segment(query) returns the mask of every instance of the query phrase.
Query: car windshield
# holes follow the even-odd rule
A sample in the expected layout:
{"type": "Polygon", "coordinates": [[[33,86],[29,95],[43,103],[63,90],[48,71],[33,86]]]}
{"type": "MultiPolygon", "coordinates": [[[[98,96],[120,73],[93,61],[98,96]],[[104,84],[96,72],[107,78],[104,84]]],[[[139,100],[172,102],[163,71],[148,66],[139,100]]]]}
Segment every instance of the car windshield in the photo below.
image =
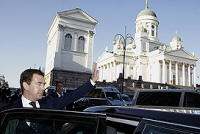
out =
{"type": "Polygon", "coordinates": [[[121,100],[120,95],[119,93],[113,92],[106,92],[106,96],[109,97],[111,97],[111,99],[116,100],[121,100]]]}
{"type": "Polygon", "coordinates": [[[126,101],[131,101],[129,97],[127,96],[122,96],[122,99],[126,101]]]}
{"type": "Polygon", "coordinates": [[[111,103],[107,100],[102,100],[92,99],[89,101],[93,104],[98,106],[99,105],[111,105],[111,103]]]}

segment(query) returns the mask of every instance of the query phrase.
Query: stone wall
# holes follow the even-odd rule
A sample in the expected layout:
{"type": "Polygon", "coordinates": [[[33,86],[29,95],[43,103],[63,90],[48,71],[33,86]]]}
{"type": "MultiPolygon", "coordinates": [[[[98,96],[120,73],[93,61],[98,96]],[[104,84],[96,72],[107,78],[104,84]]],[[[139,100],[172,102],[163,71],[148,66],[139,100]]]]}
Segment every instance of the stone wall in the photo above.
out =
{"type": "Polygon", "coordinates": [[[89,80],[89,79],[91,75],[91,73],[75,72],[71,71],[57,70],[52,70],[51,74],[52,72],[50,83],[50,85],[55,85],[56,83],[56,81],[61,81],[64,85],[65,87],[72,88],[76,88],[80,86],[89,80]]]}

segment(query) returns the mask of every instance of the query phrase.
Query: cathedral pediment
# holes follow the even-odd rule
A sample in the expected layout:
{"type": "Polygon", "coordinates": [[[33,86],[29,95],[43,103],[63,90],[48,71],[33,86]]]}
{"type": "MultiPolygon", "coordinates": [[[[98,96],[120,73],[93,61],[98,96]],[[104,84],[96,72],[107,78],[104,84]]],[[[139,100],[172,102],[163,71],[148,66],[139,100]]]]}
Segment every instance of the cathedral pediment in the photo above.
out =
{"type": "Polygon", "coordinates": [[[97,24],[98,23],[97,20],[96,20],[90,16],[85,12],[82,10],[78,8],[70,10],[67,11],[59,12],[58,11],[58,15],[62,18],[62,17],[64,18],[68,18],[81,21],[97,24]]]}
{"type": "Polygon", "coordinates": [[[113,53],[105,51],[106,52],[103,52],[101,56],[99,56],[98,60],[102,60],[103,58],[103,60],[106,59],[107,59],[113,56],[113,53]]]}
{"type": "Polygon", "coordinates": [[[170,56],[179,57],[187,59],[196,60],[196,61],[199,59],[188,52],[184,51],[186,50],[180,49],[180,50],[176,50],[165,53],[165,54],[170,56]]]}

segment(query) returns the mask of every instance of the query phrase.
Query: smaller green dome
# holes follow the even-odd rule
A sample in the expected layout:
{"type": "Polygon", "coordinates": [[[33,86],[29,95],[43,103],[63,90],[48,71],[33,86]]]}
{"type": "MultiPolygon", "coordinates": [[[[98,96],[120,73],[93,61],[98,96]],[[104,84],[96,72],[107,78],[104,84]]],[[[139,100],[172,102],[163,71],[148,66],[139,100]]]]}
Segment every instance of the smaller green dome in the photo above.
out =
{"type": "Polygon", "coordinates": [[[149,15],[147,16],[153,16],[157,18],[156,14],[154,14],[156,13],[151,10],[147,8],[143,9],[145,10],[140,11],[138,15],[137,16],[137,17],[149,15]]]}
{"type": "Polygon", "coordinates": [[[172,41],[181,41],[181,38],[177,35],[175,35],[172,39],[172,41]]]}

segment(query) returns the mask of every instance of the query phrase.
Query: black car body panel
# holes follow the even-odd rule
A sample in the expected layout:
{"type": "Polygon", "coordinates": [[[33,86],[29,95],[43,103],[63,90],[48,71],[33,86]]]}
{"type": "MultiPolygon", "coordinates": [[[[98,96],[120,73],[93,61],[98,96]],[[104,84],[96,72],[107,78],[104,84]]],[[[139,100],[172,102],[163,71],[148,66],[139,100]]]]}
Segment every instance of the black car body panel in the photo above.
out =
{"type": "Polygon", "coordinates": [[[32,120],[36,121],[42,125],[45,125],[44,130],[50,129],[52,134],[106,134],[160,134],[160,133],[165,134],[200,134],[200,115],[196,114],[191,114],[172,112],[167,112],[155,110],[151,110],[143,108],[132,107],[118,106],[96,106],[88,108],[83,112],[71,111],[54,110],[36,109],[13,109],[4,111],[0,113],[0,133],[5,134],[13,134],[13,131],[8,131],[11,126],[13,130],[13,120],[33,121],[32,120]]]}

